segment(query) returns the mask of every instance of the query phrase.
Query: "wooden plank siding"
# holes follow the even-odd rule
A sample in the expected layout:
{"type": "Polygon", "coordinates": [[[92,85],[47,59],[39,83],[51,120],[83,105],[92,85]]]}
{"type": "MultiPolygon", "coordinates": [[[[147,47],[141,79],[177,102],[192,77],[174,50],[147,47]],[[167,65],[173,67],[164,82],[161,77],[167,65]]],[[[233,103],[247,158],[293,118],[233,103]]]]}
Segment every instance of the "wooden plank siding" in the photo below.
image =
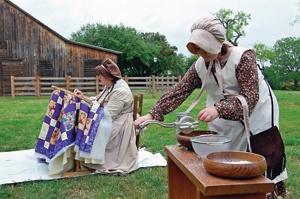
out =
{"type": "Polygon", "coordinates": [[[66,39],[51,29],[10,1],[8,0],[0,0],[0,71],[1,75],[0,80],[0,96],[6,95],[10,95],[10,75],[23,77],[34,76],[61,77],[65,77],[67,73],[77,77],[84,77],[88,72],[88,76],[92,76],[92,69],[104,59],[109,57],[117,63],[118,57],[121,53],[117,51],[85,44],[71,41],[66,39]],[[20,66],[22,72],[17,74],[13,71],[20,70],[20,66]],[[91,63],[96,65],[92,66],[91,67],[91,63]],[[16,63],[18,63],[18,67],[16,67],[16,63]],[[87,69],[84,67],[90,67],[87,69]]]}

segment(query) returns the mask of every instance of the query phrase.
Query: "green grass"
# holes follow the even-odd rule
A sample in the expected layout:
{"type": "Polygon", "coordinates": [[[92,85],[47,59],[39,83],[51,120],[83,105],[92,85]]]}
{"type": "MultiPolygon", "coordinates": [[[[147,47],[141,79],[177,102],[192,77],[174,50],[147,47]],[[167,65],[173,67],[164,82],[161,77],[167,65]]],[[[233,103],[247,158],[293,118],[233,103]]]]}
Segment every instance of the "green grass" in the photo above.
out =
{"type": "MultiPolygon", "coordinates": [[[[22,198],[99,198],[115,199],[113,198],[128,198],[145,199],[152,198],[163,199],[168,198],[167,171],[167,167],[155,167],[151,168],[143,168],[136,171],[131,174],[123,176],[97,175],[47,181],[36,181],[5,185],[0,185],[0,198],[11,198],[15,199],[22,198]]],[[[14,100],[9,97],[0,97],[0,110],[1,114],[0,119],[0,151],[4,152],[29,149],[35,148],[36,141],[40,130],[43,119],[49,100],[49,96],[44,96],[39,99],[33,97],[17,96],[14,100]]],[[[287,160],[287,166],[289,178],[286,182],[288,193],[288,199],[296,199],[300,198],[300,193],[299,189],[300,185],[300,152],[299,148],[300,144],[299,121],[300,103],[300,92],[280,91],[274,91],[280,104],[280,129],[286,146],[287,160]]],[[[164,128],[157,125],[149,125],[144,133],[141,137],[140,144],[153,153],[159,152],[165,157],[164,146],[176,144],[175,130],[170,128],[164,128]]],[[[198,94],[199,90],[197,90],[174,112],[169,114],[165,118],[165,122],[173,122],[176,120],[175,113],[185,111],[198,94]]],[[[153,99],[151,94],[144,94],[143,113],[145,114],[156,100],[161,96],[158,93],[153,99]]],[[[195,118],[199,110],[205,106],[205,92],[199,104],[190,114],[195,118]]],[[[200,123],[199,129],[207,129],[207,124],[200,123]]]]}

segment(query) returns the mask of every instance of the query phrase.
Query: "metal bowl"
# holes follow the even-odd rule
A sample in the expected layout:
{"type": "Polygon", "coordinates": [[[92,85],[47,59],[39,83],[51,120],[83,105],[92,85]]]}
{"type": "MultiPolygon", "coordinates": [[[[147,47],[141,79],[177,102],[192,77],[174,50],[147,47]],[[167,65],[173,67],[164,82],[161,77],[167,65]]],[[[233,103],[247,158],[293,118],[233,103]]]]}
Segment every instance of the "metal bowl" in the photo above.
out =
{"type": "Polygon", "coordinates": [[[217,134],[216,132],[207,130],[195,130],[190,133],[186,134],[186,133],[181,132],[177,134],[176,133],[176,138],[177,140],[180,145],[185,147],[189,150],[192,151],[194,150],[192,146],[191,140],[189,140],[193,137],[194,137],[202,135],[213,134],[217,134]]]}
{"type": "Polygon", "coordinates": [[[229,137],[222,135],[209,134],[207,135],[202,135],[191,138],[192,146],[195,152],[202,158],[203,158],[208,154],[212,152],[225,151],[229,150],[230,148],[230,144],[231,140],[229,137]]]}
{"type": "Polygon", "coordinates": [[[208,154],[203,161],[203,165],[206,170],[210,173],[218,176],[230,178],[250,178],[262,175],[265,171],[267,167],[266,161],[264,157],[258,154],[236,151],[224,151],[222,152],[216,152],[208,154]]]}

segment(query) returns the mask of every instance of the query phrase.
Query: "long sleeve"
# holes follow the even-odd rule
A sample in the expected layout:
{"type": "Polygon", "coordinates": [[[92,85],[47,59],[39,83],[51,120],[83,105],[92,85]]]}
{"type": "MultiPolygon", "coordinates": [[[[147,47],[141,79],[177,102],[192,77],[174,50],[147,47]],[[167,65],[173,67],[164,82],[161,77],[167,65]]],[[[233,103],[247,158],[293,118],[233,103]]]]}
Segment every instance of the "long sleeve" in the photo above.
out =
{"type": "Polygon", "coordinates": [[[201,80],[197,74],[194,63],[186,73],[181,82],[178,83],[161,97],[153,106],[150,110],[149,112],[153,117],[155,119],[161,121],[165,120],[164,119],[163,115],[167,114],[171,112],[180,106],[190,95],[201,82],[201,80]]]}
{"type": "MultiPolygon", "coordinates": [[[[249,49],[242,55],[241,60],[237,67],[236,75],[238,82],[238,87],[240,91],[239,95],[243,95],[246,99],[248,106],[250,114],[255,107],[258,101],[259,97],[258,69],[256,61],[255,53],[249,49]]],[[[243,109],[241,104],[237,98],[229,98],[222,100],[215,105],[219,114],[219,117],[224,119],[231,120],[239,120],[243,119],[243,109]]]]}

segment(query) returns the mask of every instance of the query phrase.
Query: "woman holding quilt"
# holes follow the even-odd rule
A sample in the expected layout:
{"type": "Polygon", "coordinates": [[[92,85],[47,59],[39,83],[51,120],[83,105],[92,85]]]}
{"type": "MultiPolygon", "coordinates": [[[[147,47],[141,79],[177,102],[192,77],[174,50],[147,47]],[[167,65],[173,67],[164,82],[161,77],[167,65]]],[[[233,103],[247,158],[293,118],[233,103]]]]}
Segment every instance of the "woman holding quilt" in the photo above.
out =
{"type": "MultiPolygon", "coordinates": [[[[132,93],[127,83],[123,80],[118,66],[110,59],[106,59],[102,64],[96,67],[96,70],[99,75],[101,82],[104,87],[103,91],[95,98],[105,109],[107,109],[111,117],[112,122],[110,135],[105,149],[104,160],[104,164],[95,164],[91,161],[86,160],[82,162],[83,166],[94,170],[99,173],[128,173],[135,170],[137,161],[138,153],[136,145],[136,140],[135,130],[133,124],[133,98],[132,93]]],[[[82,94],[79,90],[76,89],[73,91],[77,94],[82,94]]]]}
{"type": "Polygon", "coordinates": [[[90,98],[83,96],[82,92],[77,89],[74,90],[75,95],[69,91],[59,90],[55,90],[52,94],[40,133],[36,146],[35,154],[39,161],[48,163],[49,175],[61,174],[73,169],[75,160],[79,160],[83,170],[91,170],[97,173],[117,173],[119,174],[132,172],[136,169],[138,154],[138,150],[136,146],[136,139],[135,130],[133,124],[133,97],[130,89],[128,85],[121,77],[121,73],[118,66],[110,59],[106,59],[103,63],[95,68],[104,87],[101,93],[95,97],[91,97],[89,103],[83,98],[88,99],[90,98]]]}

